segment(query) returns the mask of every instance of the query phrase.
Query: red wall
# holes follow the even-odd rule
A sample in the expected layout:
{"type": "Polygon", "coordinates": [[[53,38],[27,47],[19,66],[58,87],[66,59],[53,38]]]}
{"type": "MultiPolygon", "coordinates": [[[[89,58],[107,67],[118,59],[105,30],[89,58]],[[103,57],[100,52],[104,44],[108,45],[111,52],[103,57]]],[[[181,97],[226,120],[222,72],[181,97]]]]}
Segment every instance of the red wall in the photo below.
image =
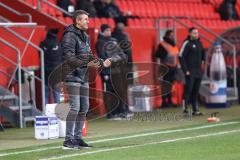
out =
{"type": "MultiPolygon", "coordinates": [[[[35,67],[39,67],[39,55],[38,50],[34,48],[29,45],[26,50],[26,52],[23,57],[22,64],[23,67],[30,67],[28,66],[35,67]]],[[[23,51],[26,45],[27,44],[3,28],[0,28],[0,32],[1,38],[2,38],[10,43],[20,50],[21,55],[23,51]]],[[[7,57],[12,60],[12,61],[17,62],[17,56],[16,51],[9,47],[4,44],[5,43],[0,42],[0,54],[1,54],[7,57]]],[[[39,46],[40,42],[44,39],[46,34],[45,27],[43,26],[37,26],[32,38],[31,42],[32,42],[38,46],[39,46]]],[[[11,29],[15,31],[19,34],[28,39],[30,36],[33,29],[28,27],[15,28],[11,27],[11,29]]],[[[15,66],[7,61],[0,57],[0,65],[10,74],[12,74],[15,67],[15,66]]],[[[0,84],[4,86],[6,86],[6,82],[2,79],[6,79],[6,77],[2,75],[0,75],[0,84]]]]}

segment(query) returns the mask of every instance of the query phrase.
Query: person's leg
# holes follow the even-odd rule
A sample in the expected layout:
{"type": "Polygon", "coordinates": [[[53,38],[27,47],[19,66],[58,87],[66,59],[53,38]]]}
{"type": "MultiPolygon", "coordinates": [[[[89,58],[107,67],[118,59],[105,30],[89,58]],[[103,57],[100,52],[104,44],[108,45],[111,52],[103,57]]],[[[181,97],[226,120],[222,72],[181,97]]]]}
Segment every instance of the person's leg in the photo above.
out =
{"type": "Polygon", "coordinates": [[[89,109],[89,87],[88,83],[83,83],[80,89],[80,109],[77,116],[75,124],[74,133],[74,138],[80,148],[90,148],[94,146],[89,145],[83,141],[82,136],[82,132],[85,120],[86,120],[86,116],[89,109]]]}
{"type": "Polygon", "coordinates": [[[47,86],[45,86],[45,104],[48,104],[49,102],[49,87],[47,86]]]}
{"type": "Polygon", "coordinates": [[[193,112],[197,112],[198,110],[198,97],[199,91],[201,84],[201,78],[194,78],[194,82],[192,92],[192,102],[193,112]]]}
{"type": "MultiPolygon", "coordinates": [[[[167,81],[173,85],[175,73],[175,68],[170,67],[169,69],[169,73],[167,79],[167,81]]],[[[172,105],[172,86],[170,91],[166,96],[168,100],[168,103],[167,101],[168,105],[172,105]]]]}
{"type": "Polygon", "coordinates": [[[54,101],[54,103],[60,103],[60,92],[58,92],[55,88],[53,91],[54,101]]]}
{"type": "MultiPolygon", "coordinates": [[[[170,93],[164,93],[166,94],[162,95],[162,107],[168,107],[168,105],[167,101],[168,95],[170,93]]],[[[163,80],[166,81],[170,83],[169,80],[169,70],[166,74],[166,75],[163,76],[163,80]]]]}
{"type": "Polygon", "coordinates": [[[87,83],[84,83],[80,88],[80,109],[77,116],[75,124],[74,133],[74,139],[82,139],[82,131],[84,123],[85,122],[87,113],[89,109],[89,87],[87,83]]]}
{"type": "Polygon", "coordinates": [[[186,82],[185,81],[184,94],[184,105],[183,103],[184,107],[183,105],[184,112],[188,113],[186,112],[188,112],[188,107],[190,95],[192,91],[193,85],[193,77],[189,76],[185,76],[186,82]]]}
{"type": "Polygon", "coordinates": [[[109,93],[113,93],[113,89],[110,79],[108,80],[103,80],[103,87],[105,92],[104,92],[103,96],[104,102],[107,112],[107,118],[109,118],[113,117],[114,112],[115,108],[114,107],[116,106],[112,106],[112,99],[110,98],[108,93],[111,92],[109,93]]]}
{"type": "Polygon", "coordinates": [[[122,114],[122,115],[128,112],[128,110],[126,104],[124,102],[125,97],[123,97],[127,94],[126,93],[125,89],[127,88],[126,81],[126,77],[124,80],[124,77],[123,72],[118,72],[120,73],[114,74],[112,76],[112,86],[115,94],[119,102],[116,108],[115,113],[115,114],[119,115],[122,114]]]}
{"type": "Polygon", "coordinates": [[[77,116],[80,109],[80,85],[78,84],[79,85],[73,83],[69,83],[67,84],[68,98],[69,103],[70,107],[70,110],[67,116],[66,121],[66,135],[65,139],[66,141],[70,140],[74,140],[74,127],[76,119],[77,116]]]}

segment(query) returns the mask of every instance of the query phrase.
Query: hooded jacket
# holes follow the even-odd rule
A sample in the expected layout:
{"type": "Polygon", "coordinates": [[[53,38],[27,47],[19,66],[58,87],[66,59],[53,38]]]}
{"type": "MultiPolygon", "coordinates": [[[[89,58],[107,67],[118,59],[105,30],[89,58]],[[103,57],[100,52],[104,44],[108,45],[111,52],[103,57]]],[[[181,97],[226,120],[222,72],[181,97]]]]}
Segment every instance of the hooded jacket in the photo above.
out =
{"type": "Polygon", "coordinates": [[[57,38],[57,32],[59,31],[55,31],[52,29],[53,30],[49,30],[46,37],[44,41],[41,42],[40,46],[43,50],[44,52],[44,56],[45,74],[45,82],[48,82],[48,78],[50,74],[57,66],[61,64],[62,58],[62,52],[61,48],[60,43],[57,38]]]}
{"type": "Polygon", "coordinates": [[[70,82],[85,82],[88,80],[87,69],[86,64],[91,61],[95,59],[91,51],[90,45],[90,41],[88,35],[83,31],[79,29],[73,24],[72,24],[65,29],[61,43],[62,48],[63,52],[63,61],[68,60],[69,62],[68,64],[71,68],[71,66],[75,66],[84,62],[85,65],[80,66],[66,76],[65,81],[70,82]]]}

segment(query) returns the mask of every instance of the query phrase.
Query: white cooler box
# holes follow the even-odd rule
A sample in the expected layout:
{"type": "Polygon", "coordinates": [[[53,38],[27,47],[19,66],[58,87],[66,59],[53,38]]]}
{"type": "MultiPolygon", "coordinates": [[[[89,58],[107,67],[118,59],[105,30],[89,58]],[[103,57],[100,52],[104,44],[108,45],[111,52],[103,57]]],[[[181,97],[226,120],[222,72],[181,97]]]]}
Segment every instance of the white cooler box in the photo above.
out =
{"type": "MultiPolygon", "coordinates": [[[[66,109],[65,111],[67,104],[63,104],[63,103],[58,105],[57,103],[54,104],[47,104],[46,107],[46,115],[49,116],[53,116],[57,117],[56,112],[56,106],[64,108],[62,111],[63,113],[64,111],[66,115],[68,112],[66,109]]],[[[64,138],[66,135],[66,121],[58,118],[59,130],[59,137],[60,137],[64,138]]]]}
{"type": "Polygon", "coordinates": [[[36,116],[35,121],[35,138],[38,139],[52,139],[59,138],[59,125],[58,118],[56,117],[40,116],[36,116]]]}

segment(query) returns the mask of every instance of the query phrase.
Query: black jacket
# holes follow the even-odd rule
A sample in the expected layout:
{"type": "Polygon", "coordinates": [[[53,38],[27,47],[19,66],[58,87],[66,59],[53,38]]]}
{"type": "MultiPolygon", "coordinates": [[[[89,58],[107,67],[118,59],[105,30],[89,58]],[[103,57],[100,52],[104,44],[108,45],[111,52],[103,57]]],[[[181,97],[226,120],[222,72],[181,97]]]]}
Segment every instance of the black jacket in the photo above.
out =
{"type": "Polygon", "coordinates": [[[76,3],[77,7],[76,5],[76,10],[83,10],[87,12],[88,12],[90,17],[94,17],[98,16],[96,14],[95,6],[94,8],[93,2],[92,2],[89,0],[77,0],[77,5],[76,3]]]}
{"type": "Polygon", "coordinates": [[[116,38],[119,44],[122,43],[122,44],[122,47],[120,44],[120,46],[121,48],[126,55],[128,59],[128,63],[132,63],[133,62],[132,59],[132,52],[131,43],[129,37],[127,33],[121,31],[120,29],[116,28],[115,29],[112,34],[112,37],[116,38]],[[127,44],[125,45],[123,45],[123,44],[127,44]],[[128,44],[125,43],[130,43],[128,44]]]}
{"type": "MultiPolygon", "coordinates": [[[[156,57],[163,61],[167,59],[166,58],[168,54],[168,53],[164,47],[163,47],[160,43],[156,52],[156,57]]],[[[174,41],[168,38],[164,37],[164,41],[169,44],[173,46],[175,46],[176,45],[174,41]]]]}
{"type": "MultiPolygon", "coordinates": [[[[111,68],[113,69],[112,72],[113,73],[114,71],[118,72],[116,71],[117,67],[119,70],[120,63],[126,63],[127,61],[127,57],[126,55],[118,45],[117,41],[115,38],[111,37],[106,37],[104,36],[100,33],[98,37],[98,40],[95,47],[96,47],[96,52],[97,50],[98,57],[104,60],[108,58],[111,58],[112,63],[111,68]]],[[[110,75],[110,68],[104,68],[101,73],[101,75],[110,75]]]]}
{"type": "Polygon", "coordinates": [[[95,2],[94,0],[94,5],[96,9],[98,17],[112,18],[116,18],[122,16],[122,14],[118,6],[117,6],[113,3],[108,4],[100,1],[101,0],[96,0],[95,2]]]}
{"type": "Polygon", "coordinates": [[[188,39],[186,40],[185,40],[180,51],[179,56],[181,67],[184,73],[185,73],[188,71],[189,71],[191,76],[197,77],[201,77],[202,75],[201,67],[202,61],[205,61],[205,52],[201,42],[199,41],[201,40],[192,40],[188,39]]]}
{"type": "Polygon", "coordinates": [[[72,82],[86,82],[87,80],[88,75],[86,74],[87,72],[87,66],[86,68],[87,63],[93,60],[94,58],[91,51],[90,45],[90,41],[88,35],[83,31],[79,29],[72,24],[73,25],[68,26],[64,32],[61,44],[63,52],[63,60],[65,61],[69,61],[68,65],[71,67],[76,68],[75,66],[81,64],[85,64],[78,67],[71,73],[66,76],[65,81],[72,82]]]}
{"type": "Polygon", "coordinates": [[[45,80],[46,84],[48,82],[48,78],[50,74],[55,68],[56,67],[61,64],[62,58],[62,52],[60,43],[57,38],[57,34],[53,33],[50,29],[50,31],[48,31],[47,35],[44,41],[41,42],[40,46],[43,50],[44,52],[44,56],[45,74],[45,80]]]}

